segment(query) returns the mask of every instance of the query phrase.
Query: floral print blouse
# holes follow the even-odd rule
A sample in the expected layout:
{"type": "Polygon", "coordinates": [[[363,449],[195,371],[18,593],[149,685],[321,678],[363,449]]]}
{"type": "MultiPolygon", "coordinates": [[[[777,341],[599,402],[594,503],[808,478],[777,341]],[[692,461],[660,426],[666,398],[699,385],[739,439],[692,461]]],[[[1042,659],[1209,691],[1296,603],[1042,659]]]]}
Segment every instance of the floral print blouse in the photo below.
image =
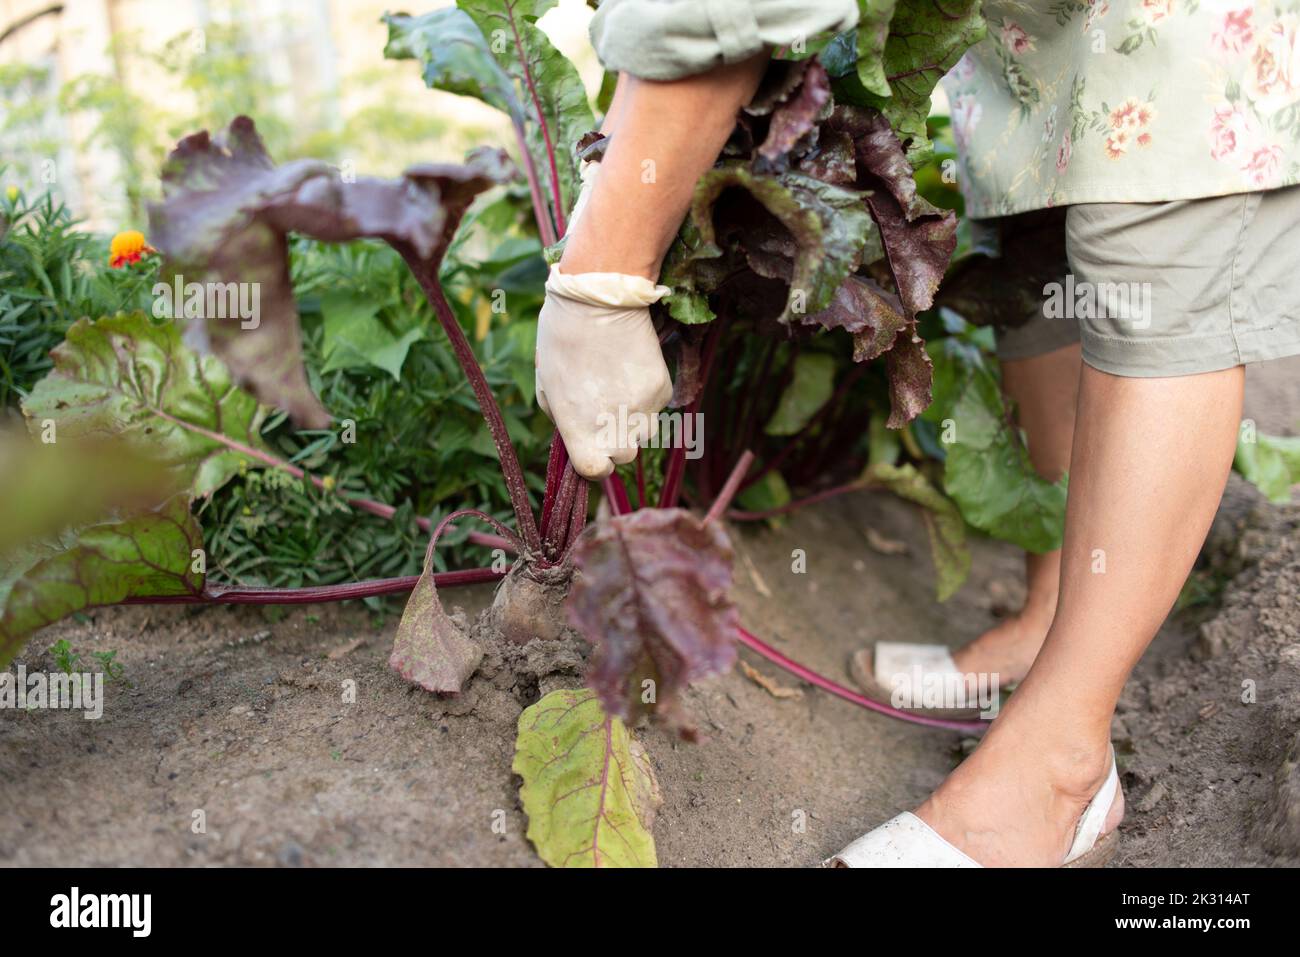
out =
{"type": "Polygon", "coordinates": [[[1171,201],[1277,188],[1300,181],[1300,0],[986,0],[983,7],[989,35],[967,53],[944,80],[960,157],[957,175],[971,217],[991,217],[1075,203],[1171,201]]]}

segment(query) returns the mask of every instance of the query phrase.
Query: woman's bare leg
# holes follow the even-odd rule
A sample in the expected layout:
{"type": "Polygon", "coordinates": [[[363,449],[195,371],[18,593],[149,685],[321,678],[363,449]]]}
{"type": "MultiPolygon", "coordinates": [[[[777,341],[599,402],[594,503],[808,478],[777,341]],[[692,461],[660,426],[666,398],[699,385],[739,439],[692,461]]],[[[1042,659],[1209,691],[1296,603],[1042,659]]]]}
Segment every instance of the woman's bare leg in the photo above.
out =
{"type": "MultiPolygon", "coordinates": [[[[1029,359],[1005,360],[1001,363],[1003,389],[1016,408],[1018,422],[1026,434],[1031,462],[1038,474],[1053,483],[1070,469],[1082,351],[1077,343],[1029,359]]],[[[1062,555],[1059,549],[1046,554],[1026,554],[1027,597],[1023,608],[953,653],[954,661],[964,673],[997,674],[1004,683],[1022,680],[1042,645],[1056,611],[1062,555]]]]}
{"type": "MultiPolygon", "coordinates": [[[[1058,865],[1065,857],[1078,816],[1106,777],[1110,721],[1123,684],[1175,601],[1211,524],[1232,463],[1240,417],[1244,376],[1242,367],[1194,376],[1148,379],[1115,377],[1085,366],[1081,377],[1058,610],[1046,640],[1028,675],[976,750],[916,812],[951,842],[985,865],[1058,865]]],[[[1108,823],[1116,825],[1122,806],[1108,823]]]]}

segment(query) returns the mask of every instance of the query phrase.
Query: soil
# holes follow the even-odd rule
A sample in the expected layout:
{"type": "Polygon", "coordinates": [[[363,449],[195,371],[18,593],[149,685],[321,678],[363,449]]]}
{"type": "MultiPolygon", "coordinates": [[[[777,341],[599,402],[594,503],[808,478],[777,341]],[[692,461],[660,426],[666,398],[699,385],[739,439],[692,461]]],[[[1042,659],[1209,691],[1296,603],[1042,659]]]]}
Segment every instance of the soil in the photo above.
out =
{"type": "MultiPolygon", "coordinates": [[[[14,666],[53,671],[49,647],[62,637],[83,655],[114,649],[125,679],[108,685],[103,718],[92,722],[68,711],[0,711],[0,865],[450,865],[541,866],[528,844],[510,765],[520,709],[547,691],[580,683],[581,655],[565,641],[493,646],[464,695],[441,700],[405,684],[386,664],[396,622],[350,605],[297,607],[273,616],[253,608],[130,607],[100,610],[53,626],[34,638],[14,666]]],[[[1113,733],[1129,807],[1116,866],[1300,864],[1300,506],[1272,507],[1234,476],[1195,578],[1207,600],[1172,614],[1125,690],[1113,733]]],[[[664,799],[653,829],[662,866],[811,866],[872,825],[920,802],[960,760],[970,740],[873,715],[795,680],[746,650],[741,658],[796,696],[777,698],[739,670],[689,691],[685,711],[702,733],[693,745],[653,726],[637,732],[652,758],[664,799]]],[[[863,493],[799,512],[777,528],[736,528],[738,602],[747,627],[783,651],[844,684],[849,653],[874,639],[966,642],[1015,607],[1023,593],[1018,553],[1001,543],[976,540],[971,581],[945,605],[935,602],[925,529],[913,508],[890,496],[863,493]],[[792,550],[806,552],[807,573],[792,572],[792,550]]],[[[1300,419],[1300,362],[1251,371],[1248,412],[1264,431],[1292,434],[1300,419]]],[[[491,586],[444,591],[444,602],[474,615],[491,600],[491,586]]]]}

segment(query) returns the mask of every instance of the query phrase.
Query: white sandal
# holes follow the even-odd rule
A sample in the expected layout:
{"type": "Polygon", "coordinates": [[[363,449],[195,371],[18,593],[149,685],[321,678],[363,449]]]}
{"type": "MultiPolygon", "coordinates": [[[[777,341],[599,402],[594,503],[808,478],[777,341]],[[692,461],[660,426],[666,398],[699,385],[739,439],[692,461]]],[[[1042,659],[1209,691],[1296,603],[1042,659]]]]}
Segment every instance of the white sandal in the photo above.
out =
{"type": "MultiPolygon", "coordinates": [[[[905,700],[919,701],[924,699],[924,687],[913,691],[912,687],[918,675],[925,684],[936,688],[966,686],[965,674],[957,666],[946,645],[880,641],[875,644],[874,649],[866,648],[855,652],[850,658],[849,671],[852,678],[867,695],[882,703],[894,706],[894,692],[896,688],[902,691],[905,700]]],[[[953,720],[977,720],[984,716],[980,707],[927,707],[914,704],[898,707],[906,712],[953,720]]]]}
{"type": "MultiPolygon", "coordinates": [[[[838,854],[823,862],[823,867],[869,868],[911,867],[979,867],[983,866],[950,843],[914,814],[905,812],[855,840],[838,854]]],[[[1101,831],[1118,792],[1118,774],[1112,749],[1110,770],[1103,785],[1085,809],[1077,824],[1074,839],[1061,867],[1077,868],[1105,866],[1118,847],[1118,829],[1102,835],[1101,831]]]]}

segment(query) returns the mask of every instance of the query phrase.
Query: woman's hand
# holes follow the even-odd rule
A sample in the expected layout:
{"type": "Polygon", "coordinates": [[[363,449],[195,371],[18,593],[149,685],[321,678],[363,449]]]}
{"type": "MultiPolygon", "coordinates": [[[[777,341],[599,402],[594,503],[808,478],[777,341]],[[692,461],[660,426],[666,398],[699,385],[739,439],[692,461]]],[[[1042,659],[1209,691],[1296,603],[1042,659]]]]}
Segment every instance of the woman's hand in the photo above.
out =
{"type": "Polygon", "coordinates": [[[552,266],[539,319],[536,352],[536,393],[540,407],[559,429],[575,471],[591,481],[607,477],[617,464],[630,463],[650,436],[655,416],[671,397],[672,384],[647,307],[670,291],[642,277],[611,273],[564,274],[552,266]]]}

